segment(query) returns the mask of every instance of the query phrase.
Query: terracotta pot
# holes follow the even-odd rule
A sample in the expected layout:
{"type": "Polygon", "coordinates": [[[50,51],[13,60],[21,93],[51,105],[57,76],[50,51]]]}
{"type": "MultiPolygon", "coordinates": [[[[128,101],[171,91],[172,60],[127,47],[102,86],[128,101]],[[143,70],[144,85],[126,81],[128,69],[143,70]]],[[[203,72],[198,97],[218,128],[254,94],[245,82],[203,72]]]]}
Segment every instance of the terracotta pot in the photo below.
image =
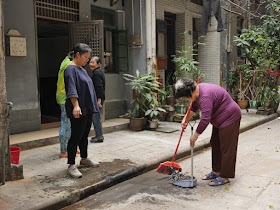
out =
{"type": "Polygon", "coordinates": [[[131,117],[130,120],[130,129],[136,131],[140,131],[142,130],[146,123],[146,119],[145,117],[139,118],[135,118],[131,117]]]}
{"type": "Polygon", "coordinates": [[[239,105],[241,109],[246,109],[248,106],[249,101],[247,100],[238,100],[238,105],[239,105]]]}
{"type": "Polygon", "coordinates": [[[175,97],[173,96],[168,96],[166,99],[166,104],[172,106],[174,106],[176,102],[175,97]]]}
{"type": "Polygon", "coordinates": [[[149,128],[152,129],[156,129],[158,126],[158,121],[156,120],[153,120],[149,121],[149,128]]]}

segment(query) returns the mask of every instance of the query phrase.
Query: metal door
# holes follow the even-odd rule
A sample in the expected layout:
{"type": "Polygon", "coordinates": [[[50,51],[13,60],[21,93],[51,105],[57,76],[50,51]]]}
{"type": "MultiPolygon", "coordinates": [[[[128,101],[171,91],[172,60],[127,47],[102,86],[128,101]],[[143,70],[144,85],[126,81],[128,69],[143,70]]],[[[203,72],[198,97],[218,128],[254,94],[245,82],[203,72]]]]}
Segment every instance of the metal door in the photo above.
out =
{"type": "MultiPolygon", "coordinates": [[[[92,50],[92,56],[98,56],[101,60],[101,68],[104,69],[104,35],[103,20],[93,20],[95,21],[85,22],[77,22],[69,23],[69,47],[70,51],[77,43],[84,43],[88,45],[92,50]]],[[[102,121],[105,121],[105,104],[103,104],[102,112],[101,113],[101,117],[102,121]]]]}
{"type": "Polygon", "coordinates": [[[70,44],[69,49],[71,49],[78,43],[84,43],[88,45],[92,50],[92,54],[93,56],[97,56],[101,59],[101,63],[104,64],[104,34],[103,36],[104,31],[103,24],[103,20],[94,20],[96,21],[84,22],[77,22],[69,23],[69,46],[70,44]]]}

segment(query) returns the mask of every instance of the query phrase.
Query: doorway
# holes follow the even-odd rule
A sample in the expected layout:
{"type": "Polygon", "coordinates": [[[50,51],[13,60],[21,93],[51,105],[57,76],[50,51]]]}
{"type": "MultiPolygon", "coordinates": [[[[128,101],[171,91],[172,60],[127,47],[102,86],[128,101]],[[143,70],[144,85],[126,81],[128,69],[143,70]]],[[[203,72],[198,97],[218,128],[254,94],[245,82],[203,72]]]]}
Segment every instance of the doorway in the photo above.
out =
{"type": "Polygon", "coordinates": [[[37,19],[37,30],[38,50],[39,86],[40,103],[41,115],[41,124],[51,123],[60,121],[60,108],[56,101],[56,87],[58,75],[60,64],[65,57],[69,51],[69,35],[68,24],[63,22],[54,21],[37,19]]]}
{"type": "Polygon", "coordinates": [[[175,63],[173,61],[173,57],[176,53],[176,43],[175,34],[176,30],[175,26],[176,22],[176,14],[171,13],[167,12],[164,12],[165,21],[167,25],[167,32],[166,30],[167,38],[167,68],[165,72],[165,83],[168,84],[173,84],[173,75],[176,69],[175,63]]]}

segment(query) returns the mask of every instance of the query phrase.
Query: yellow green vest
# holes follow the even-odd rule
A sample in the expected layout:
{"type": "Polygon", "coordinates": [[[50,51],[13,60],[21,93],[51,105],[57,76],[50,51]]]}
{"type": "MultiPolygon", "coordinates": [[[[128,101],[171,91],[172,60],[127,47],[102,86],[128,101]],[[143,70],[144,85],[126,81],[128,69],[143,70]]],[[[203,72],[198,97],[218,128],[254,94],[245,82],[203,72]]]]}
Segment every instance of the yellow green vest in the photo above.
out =
{"type": "Polygon", "coordinates": [[[60,66],[60,69],[58,75],[57,87],[56,96],[56,100],[58,104],[65,104],[67,98],[65,89],[64,76],[64,71],[69,64],[72,62],[67,55],[66,57],[62,62],[60,66]]]}

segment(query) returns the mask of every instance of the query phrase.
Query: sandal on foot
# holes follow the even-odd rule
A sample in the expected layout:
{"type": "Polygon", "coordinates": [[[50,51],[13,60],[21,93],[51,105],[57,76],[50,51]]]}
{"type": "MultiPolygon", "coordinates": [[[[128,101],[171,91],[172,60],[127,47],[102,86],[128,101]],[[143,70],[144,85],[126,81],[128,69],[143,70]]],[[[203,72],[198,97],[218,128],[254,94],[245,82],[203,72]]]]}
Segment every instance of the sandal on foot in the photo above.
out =
{"type": "Polygon", "coordinates": [[[231,182],[229,181],[224,181],[222,178],[218,177],[217,178],[211,181],[208,185],[211,186],[220,186],[225,184],[229,184],[231,182]],[[213,183],[215,184],[210,184],[213,183]]]}
{"type": "Polygon", "coordinates": [[[68,158],[68,154],[60,154],[59,157],[62,158],[68,158]]]}
{"type": "MultiPolygon", "coordinates": [[[[68,158],[68,154],[62,155],[64,154],[60,154],[59,157],[62,158],[68,158]]],[[[78,156],[76,153],[76,158],[78,156]]]]}
{"type": "Polygon", "coordinates": [[[202,178],[202,180],[210,180],[215,179],[219,176],[215,174],[216,173],[211,172],[210,173],[205,175],[206,178],[202,178]]]}

